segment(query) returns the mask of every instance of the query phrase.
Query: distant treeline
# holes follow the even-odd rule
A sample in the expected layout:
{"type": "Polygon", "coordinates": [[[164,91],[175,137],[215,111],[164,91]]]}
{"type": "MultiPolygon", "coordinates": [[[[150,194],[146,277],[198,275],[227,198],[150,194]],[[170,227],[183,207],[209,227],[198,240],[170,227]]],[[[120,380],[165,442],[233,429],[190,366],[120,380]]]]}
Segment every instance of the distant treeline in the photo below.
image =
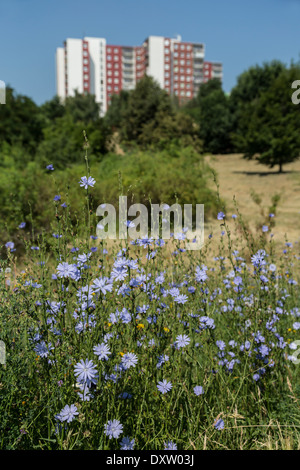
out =
{"type": "Polygon", "coordinates": [[[113,151],[116,144],[125,151],[133,148],[144,149],[166,149],[171,145],[185,146],[190,145],[200,153],[244,153],[246,158],[258,157],[261,162],[270,166],[279,165],[280,171],[283,164],[292,161],[299,156],[300,142],[300,107],[292,103],[292,83],[300,77],[300,64],[292,64],[288,67],[278,60],[251,67],[239,76],[236,85],[229,95],[225,94],[219,79],[213,79],[201,86],[198,95],[194,99],[179,107],[175,97],[171,97],[150,77],[146,76],[138,82],[135,89],[129,92],[123,91],[118,95],[113,95],[111,105],[103,118],[99,117],[99,107],[93,95],[81,95],[77,93],[74,97],[68,97],[63,105],[57,96],[38,107],[30,98],[16,94],[12,88],[7,88],[6,105],[0,105],[0,165],[4,165],[12,157],[15,167],[24,168],[28,162],[34,160],[43,166],[49,162],[62,169],[82,160],[82,152],[84,144],[83,128],[87,133],[89,144],[89,154],[99,162],[107,152],[113,151]]]}

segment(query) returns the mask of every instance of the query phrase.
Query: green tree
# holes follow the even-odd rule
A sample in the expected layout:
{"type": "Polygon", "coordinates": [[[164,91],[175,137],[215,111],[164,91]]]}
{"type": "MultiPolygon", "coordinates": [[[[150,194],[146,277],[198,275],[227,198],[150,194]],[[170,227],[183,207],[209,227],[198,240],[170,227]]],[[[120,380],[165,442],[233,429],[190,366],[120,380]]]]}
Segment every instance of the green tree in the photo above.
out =
{"type": "Polygon", "coordinates": [[[222,88],[221,82],[217,79],[212,79],[200,87],[198,96],[199,110],[199,136],[203,141],[204,150],[213,153],[227,153],[231,151],[231,144],[230,135],[232,123],[231,118],[231,114],[229,108],[229,101],[222,88]]]}
{"type": "Polygon", "coordinates": [[[39,146],[37,154],[37,159],[43,167],[47,164],[51,163],[60,168],[62,168],[80,160],[83,155],[83,126],[77,123],[75,123],[70,114],[65,114],[65,115],[56,119],[55,121],[44,128],[44,138],[39,146]]]}
{"type": "Polygon", "coordinates": [[[129,91],[121,90],[120,94],[113,94],[111,99],[111,103],[106,113],[104,118],[105,122],[108,126],[112,127],[113,130],[120,129],[124,120],[124,113],[127,108],[129,95],[129,91]]]}
{"type": "Polygon", "coordinates": [[[52,115],[54,120],[46,119],[47,124],[43,130],[43,140],[39,146],[36,159],[43,165],[51,163],[56,165],[59,168],[63,168],[77,162],[81,162],[85,151],[84,147],[85,143],[83,135],[83,130],[87,133],[89,144],[89,149],[90,157],[100,160],[107,151],[107,142],[111,132],[99,114],[99,106],[95,101],[94,95],[82,95],[76,92],[74,97],[68,97],[65,101],[64,109],[62,110],[59,103],[56,98],[47,103],[43,108],[44,115],[48,116],[52,115]]]}
{"type": "Polygon", "coordinates": [[[62,117],[65,113],[65,107],[58,96],[54,96],[51,100],[45,102],[45,103],[40,106],[40,111],[45,121],[45,125],[51,123],[49,122],[53,122],[56,118],[62,117]]]}
{"type": "Polygon", "coordinates": [[[42,140],[42,133],[43,121],[41,118],[39,107],[28,97],[16,94],[12,87],[6,87],[6,105],[0,105],[0,146],[5,142],[11,145],[16,145],[24,147],[30,154],[34,154],[39,142],[42,140]]]}
{"type": "Polygon", "coordinates": [[[295,80],[299,79],[300,73],[300,66],[291,66],[291,68],[282,70],[278,77],[269,83],[269,86],[252,105],[252,112],[245,135],[245,158],[250,159],[255,159],[260,163],[267,165],[272,169],[275,165],[279,165],[279,172],[282,172],[283,165],[291,162],[300,157],[300,107],[291,101],[292,91],[291,85],[295,80]]]}
{"type": "Polygon", "coordinates": [[[142,132],[138,138],[138,142],[142,147],[146,148],[152,145],[162,149],[177,145],[177,147],[182,147],[191,146],[200,152],[202,149],[202,143],[199,138],[199,128],[191,117],[179,111],[174,111],[167,114],[163,112],[157,112],[154,118],[143,126],[142,132]]]}
{"type": "Polygon", "coordinates": [[[71,97],[67,97],[65,101],[65,107],[66,113],[70,114],[75,122],[81,122],[86,123],[91,122],[95,122],[99,119],[100,113],[100,106],[95,100],[95,96],[90,94],[80,94],[76,89],[75,95],[71,97]]]}
{"type": "Polygon", "coordinates": [[[83,130],[87,134],[89,145],[89,151],[90,159],[95,159],[99,161],[107,151],[107,141],[109,137],[109,130],[103,125],[103,120],[99,118],[96,122],[89,122],[85,124],[81,122],[75,122],[70,114],[66,113],[63,117],[57,118],[54,123],[47,126],[44,130],[44,139],[40,144],[37,153],[37,159],[43,167],[51,162],[58,168],[64,168],[74,163],[83,161],[85,153],[83,130]]]}
{"type": "Polygon", "coordinates": [[[270,88],[270,86],[276,79],[286,68],[284,64],[279,61],[275,60],[270,62],[266,62],[261,65],[256,65],[251,67],[240,75],[238,78],[236,86],[231,90],[229,102],[231,115],[232,115],[232,131],[231,138],[236,152],[244,152],[246,148],[246,143],[245,136],[248,130],[249,122],[250,120],[257,101],[262,94],[270,88]]]}
{"type": "Polygon", "coordinates": [[[137,141],[139,137],[143,132],[143,127],[155,118],[157,113],[170,114],[172,111],[172,106],[170,98],[166,91],[161,89],[158,83],[153,78],[146,75],[138,82],[135,89],[131,91],[128,97],[128,102],[123,114],[121,133],[121,139],[128,141],[137,141]]]}
{"type": "Polygon", "coordinates": [[[207,152],[216,153],[226,153],[232,150],[230,135],[232,123],[231,115],[229,107],[229,100],[223,91],[221,82],[217,79],[211,79],[200,87],[198,94],[192,101],[184,106],[183,111],[194,119],[198,126],[199,130],[199,137],[203,143],[203,150],[207,152]]]}

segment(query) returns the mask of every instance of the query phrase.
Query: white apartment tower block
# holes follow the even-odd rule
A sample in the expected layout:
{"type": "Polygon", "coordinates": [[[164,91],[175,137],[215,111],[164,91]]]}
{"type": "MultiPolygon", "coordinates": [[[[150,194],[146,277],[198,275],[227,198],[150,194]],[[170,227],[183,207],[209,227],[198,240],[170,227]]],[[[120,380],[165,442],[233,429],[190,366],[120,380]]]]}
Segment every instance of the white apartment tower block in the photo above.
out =
{"type": "Polygon", "coordinates": [[[163,90],[165,86],[165,38],[158,36],[150,36],[145,42],[145,46],[147,50],[148,54],[148,58],[146,72],[147,70],[147,75],[152,76],[158,83],[163,90]]]}
{"type": "Polygon", "coordinates": [[[80,93],[89,93],[95,95],[96,102],[100,104],[101,113],[102,117],[106,113],[113,94],[118,94],[122,90],[132,90],[140,79],[146,74],[153,77],[161,87],[171,95],[177,96],[179,103],[184,103],[197,95],[200,85],[215,77],[222,81],[223,75],[222,63],[204,62],[205,49],[204,44],[200,43],[183,42],[180,36],[173,38],[168,38],[161,36],[149,36],[141,46],[129,46],[107,45],[105,38],[86,37],[82,39],[66,39],[63,48],[58,48],[56,52],[56,85],[57,95],[63,100],[69,96],[74,96],[76,90],[80,93]]]}
{"type": "Polygon", "coordinates": [[[106,109],[106,40],[103,38],[97,38],[87,37],[83,40],[88,44],[86,51],[87,53],[85,57],[87,70],[88,72],[89,86],[87,91],[95,96],[96,102],[101,104],[101,113],[105,115],[106,109]]]}

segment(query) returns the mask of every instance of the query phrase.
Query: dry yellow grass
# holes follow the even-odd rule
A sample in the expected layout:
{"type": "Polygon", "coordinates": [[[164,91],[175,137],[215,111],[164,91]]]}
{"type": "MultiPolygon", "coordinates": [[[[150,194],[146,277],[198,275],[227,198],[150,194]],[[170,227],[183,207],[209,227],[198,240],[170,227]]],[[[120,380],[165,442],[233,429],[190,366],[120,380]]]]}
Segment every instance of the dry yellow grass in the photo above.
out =
{"type": "MultiPolygon", "coordinates": [[[[271,169],[256,162],[244,160],[241,154],[231,154],[227,155],[218,155],[205,157],[210,166],[217,172],[220,196],[226,202],[226,219],[232,227],[231,215],[236,212],[234,197],[239,210],[253,231],[262,223],[263,219],[260,208],[254,201],[251,195],[252,191],[261,198],[261,205],[267,217],[269,213],[269,209],[272,204],[272,196],[279,193],[280,199],[275,219],[276,225],[272,231],[275,240],[280,244],[285,241],[286,236],[290,242],[298,241],[300,234],[300,160],[283,167],[284,172],[279,175],[277,167],[271,169]]],[[[209,231],[220,232],[220,220],[209,220],[205,226],[206,230],[205,239],[209,231]]],[[[210,184],[214,186],[213,177],[210,184]]]]}

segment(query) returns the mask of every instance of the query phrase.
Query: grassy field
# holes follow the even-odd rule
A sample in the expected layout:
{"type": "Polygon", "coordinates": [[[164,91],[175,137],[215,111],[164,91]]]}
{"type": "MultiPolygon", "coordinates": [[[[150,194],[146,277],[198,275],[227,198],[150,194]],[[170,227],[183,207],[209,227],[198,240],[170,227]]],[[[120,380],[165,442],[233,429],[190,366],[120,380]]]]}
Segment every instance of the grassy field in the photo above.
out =
{"type": "MultiPolygon", "coordinates": [[[[284,242],[286,235],[291,243],[299,240],[300,232],[300,160],[285,166],[282,174],[278,174],[278,168],[269,169],[268,167],[261,165],[254,161],[248,161],[242,158],[241,154],[232,154],[228,155],[221,155],[207,156],[206,160],[218,175],[220,196],[226,201],[228,220],[233,213],[237,213],[233,198],[235,198],[239,209],[245,219],[249,224],[250,229],[255,233],[262,224],[262,219],[269,214],[268,210],[272,203],[272,196],[279,194],[280,198],[276,214],[276,228],[274,231],[274,240],[280,242],[284,242]],[[251,194],[256,194],[261,200],[260,207],[255,201],[251,194]],[[264,212],[264,217],[261,212],[261,207],[264,212]]],[[[206,225],[206,230],[212,230],[219,226],[215,219],[206,225]]],[[[212,180],[211,186],[215,187],[212,180]]]]}

